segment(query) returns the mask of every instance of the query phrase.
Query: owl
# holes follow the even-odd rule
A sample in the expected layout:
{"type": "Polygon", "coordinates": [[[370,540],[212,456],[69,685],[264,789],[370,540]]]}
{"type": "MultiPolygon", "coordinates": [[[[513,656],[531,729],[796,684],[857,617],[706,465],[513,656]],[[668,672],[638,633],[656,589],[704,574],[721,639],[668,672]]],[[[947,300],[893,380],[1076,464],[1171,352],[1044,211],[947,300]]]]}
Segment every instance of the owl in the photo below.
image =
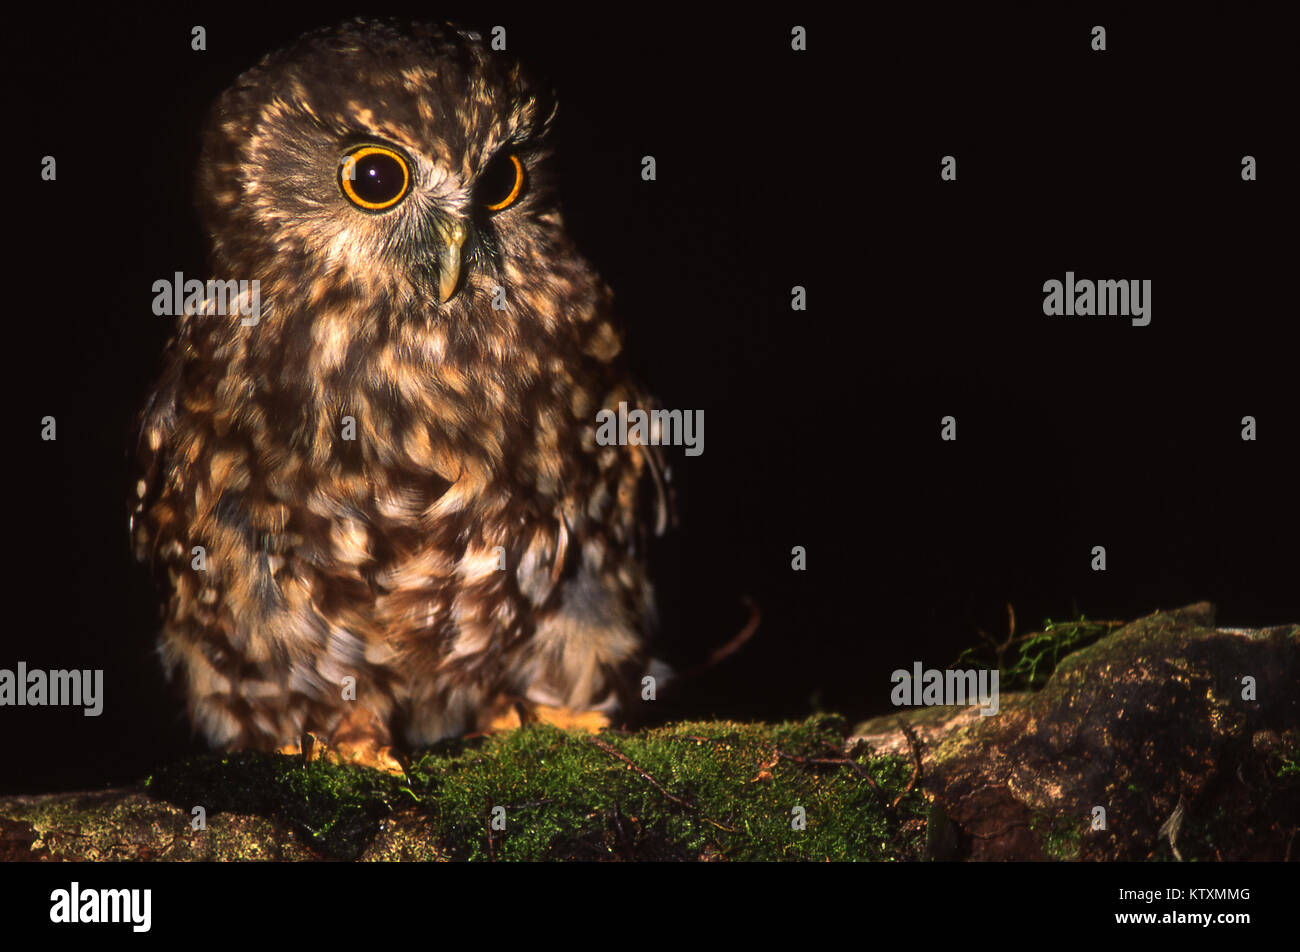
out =
{"type": "Polygon", "coordinates": [[[246,72],[219,98],[203,130],[197,205],[210,245],[211,289],[240,281],[240,308],[209,299],[181,317],[139,425],[140,472],[131,528],[136,555],[152,564],[168,595],[158,649],[165,667],[184,692],[191,722],[212,744],[229,749],[300,750],[311,737],[340,758],[392,769],[402,751],[461,734],[536,719],[596,726],[626,707],[646,670],[655,611],[645,560],[646,539],[671,517],[663,461],[654,445],[600,445],[597,413],[651,404],[627,376],[610,291],[566,234],[549,165],[554,99],[504,53],[490,50],[475,33],[447,27],[361,20],[307,34],[246,72]]]}

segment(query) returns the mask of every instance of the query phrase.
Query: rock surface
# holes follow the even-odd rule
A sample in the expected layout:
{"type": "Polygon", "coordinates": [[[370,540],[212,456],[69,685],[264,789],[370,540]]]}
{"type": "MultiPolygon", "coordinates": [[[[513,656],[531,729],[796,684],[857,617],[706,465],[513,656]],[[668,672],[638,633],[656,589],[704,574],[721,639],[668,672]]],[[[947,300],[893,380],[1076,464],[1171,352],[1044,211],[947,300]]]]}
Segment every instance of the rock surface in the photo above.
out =
{"type": "Polygon", "coordinates": [[[1043,689],[1033,694],[1003,695],[999,715],[982,718],[975,709],[934,708],[867,721],[855,733],[879,753],[907,750],[906,723],[924,742],[925,789],[956,830],[953,856],[978,860],[1103,859],[1279,860],[1296,857],[1295,834],[1300,822],[1300,787],[1296,776],[1300,729],[1300,627],[1293,625],[1260,630],[1215,629],[1213,606],[1204,603],[1138,620],[1064,659],[1043,689]],[[1093,816],[1104,810],[1105,829],[1094,829],[1093,816]],[[1254,680],[1254,699],[1246,699],[1245,678],[1254,680]]]}

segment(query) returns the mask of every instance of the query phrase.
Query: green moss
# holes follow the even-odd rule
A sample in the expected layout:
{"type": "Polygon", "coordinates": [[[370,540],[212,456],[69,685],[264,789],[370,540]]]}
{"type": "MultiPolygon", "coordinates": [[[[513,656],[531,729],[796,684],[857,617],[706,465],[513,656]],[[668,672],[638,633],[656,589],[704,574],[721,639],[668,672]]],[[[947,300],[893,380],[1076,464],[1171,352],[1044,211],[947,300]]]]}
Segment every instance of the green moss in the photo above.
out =
{"type": "Polygon", "coordinates": [[[270,755],[242,754],[198,758],[150,777],[150,792],[180,805],[203,804],[210,814],[226,810],[278,816],[300,829],[314,849],[332,857],[355,858],[365,850],[385,816],[419,814],[437,855],[460,859],[519,860],[574,859],[891,860],[921,857],[928,806],[919,788],[903,795],[913,772],[906,758],[843,754],[845,723],[837,717],[819,716],[800,723],[770,725],[723,722],[684,723],[634,734],[607,732],[594,736],[539,726],[443,745],[419,758],[409,768],[409,782],[367,770],[270,755]],[[807,827],[793,828],[800,807],[807,827]]]}
{"type": "Polygon", "coordinates": [[[392,811],[394,804],[412,799],[402,780],[366,768],[318,762],[305,763],[298,757],[246,752],[198,757],[164,768],[146,780],[148,792],[187,810],[196,805],[203,807],[210,818],[223,813],[248,814],[281,818],[289,822],[312,848],[328,856],[351,859],[358,855],[374,834],[378,820],[392,811]]]}
{"type": "Polygon", "coordinates": [[[996,668],[1001,672],[1000,685],[1002,690],[1037,689],[1043,686],[1065,657],[1099,640],[1124,623],[1111,621],[1101,622],[1089,621],[1083,614],[1077,619],[1065,622],[1044,621],[1043,630],[1019,636],[1009,635],[1005,642],[999,643],[985,634],[981,644],[964,650],[950,667],[961,668],[974,666],[996,668]]]}
{"type": "Polygon", "coordinates": [[[1088,820],[1082,817],[1072,816],[1064,816],[1050,817],[1043,813],[1038,813],[1032,818],[1030,826],[1044,852],[1058,861],[1075,861],[1080,858],[1084,831],[1088,828],[1088,820]]]}

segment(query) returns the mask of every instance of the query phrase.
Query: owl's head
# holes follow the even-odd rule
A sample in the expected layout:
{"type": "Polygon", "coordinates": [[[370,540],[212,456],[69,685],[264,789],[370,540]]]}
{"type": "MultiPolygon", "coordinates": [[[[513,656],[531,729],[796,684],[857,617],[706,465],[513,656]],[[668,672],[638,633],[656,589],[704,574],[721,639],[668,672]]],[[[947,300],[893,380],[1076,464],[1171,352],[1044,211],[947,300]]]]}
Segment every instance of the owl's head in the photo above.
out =
{"type": "Polygon", "coordinates": [[[560,226],[543,164],[546,133],[554,111],[552,97],[533,86],[515,61],[488,48],[476,35],[451,28],[360,20],[308,34],[249,70],[218,101],[206,128],[199,182],[199,209],[213,242],[214,266],[227,278],[258,278],[285,295],[319,296],[350,289],[370,300],[382,298],[408,307],[450,309],[468,287],[489,294],[506,264],[560,226]]]}

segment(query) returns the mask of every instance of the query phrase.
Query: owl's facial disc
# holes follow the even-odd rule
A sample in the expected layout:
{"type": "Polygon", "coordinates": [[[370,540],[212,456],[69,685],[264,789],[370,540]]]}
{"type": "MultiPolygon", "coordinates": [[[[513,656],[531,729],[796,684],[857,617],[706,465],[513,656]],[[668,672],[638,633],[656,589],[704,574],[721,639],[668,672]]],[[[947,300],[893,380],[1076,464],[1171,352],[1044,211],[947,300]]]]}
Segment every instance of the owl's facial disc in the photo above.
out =
{"type": "MultiPolygon", "coordinates": [[[[341,157],[338,172],[338,186],[345,198],[357,209],[379,216],[397,212],[414,188],[411,162],[402,150],[387,145],[369,143],[347,149],[341,157]]],[[[451,210],[438,210],[429,217],[439,302],[445,304],[454,296],[460,283],[465,245],[471,231],[469,223],[451,210]]]]}
{"type": "Polygon", "coordinates": [[[341,145],[336,174],[338,190],[349,204],[375,223],[371,234],[406,234],[416,240],[410,250],[421,260],[419,270],[443,306],[456,296],[468,264],[492,253],[491,220],[519,203],[527,191],[526,165],[509,144],[493,150],[494,154],[470,175],[468,183],[448,171],[449,159],[432,149],[422,149],[419,143],[396,144],[373,128],[347,137],[341,145]]]}

